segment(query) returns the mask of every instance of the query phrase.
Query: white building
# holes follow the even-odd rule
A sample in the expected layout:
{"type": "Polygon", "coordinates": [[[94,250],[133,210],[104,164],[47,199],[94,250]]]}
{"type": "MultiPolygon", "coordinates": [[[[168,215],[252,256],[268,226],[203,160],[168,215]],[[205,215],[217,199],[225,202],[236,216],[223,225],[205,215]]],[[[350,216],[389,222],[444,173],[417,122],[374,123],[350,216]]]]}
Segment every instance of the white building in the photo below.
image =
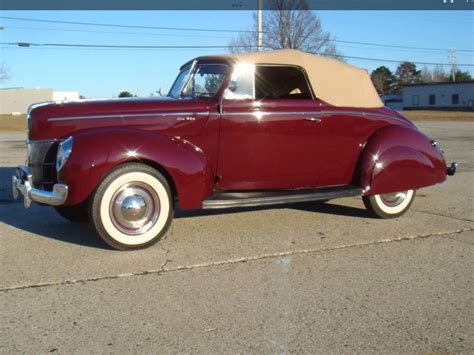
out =
{"type": "Polygon", "coordinates": [[[35,102],[50,101],[67,101],[78,100],[79,96],[78,92],[55,92],[51,89],[35,88],[31,89],[21,88],[0,88],[0,114],[25,114],[29,106],[35,102]]]}
{"type": "Polygon", "coordinates": [[[53,101],[74,101],[79,100],[79,96],[78,92],[74,91],[53,91],[53,101]]]}
{"type": "Polygon", "coordinates": [[[403,86],[403,108],[408,110],[412,109],[437,110],[470,111],[474,110],[474,80],[469,81],[459,82],[428,83],[424,84],[412,84],[403,86]]]}

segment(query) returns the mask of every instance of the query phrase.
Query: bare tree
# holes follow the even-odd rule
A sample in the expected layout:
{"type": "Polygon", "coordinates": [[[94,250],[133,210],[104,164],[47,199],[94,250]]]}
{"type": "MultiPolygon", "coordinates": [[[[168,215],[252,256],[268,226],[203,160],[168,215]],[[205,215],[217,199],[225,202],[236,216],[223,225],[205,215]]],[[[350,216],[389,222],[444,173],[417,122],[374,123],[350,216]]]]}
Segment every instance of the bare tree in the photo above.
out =
{"type": "Polygon", "coordinates": [[[0,65],[0,82],[4,82],[9,80],[11,77],[9,67],[3,62],[1,62],[0,65]]]}
{"type": "Polygon", "coordinates": [[[421,82],[427,83],[438,82],[446,82],[450,80],[449,74],[446,73],[442,65],[437,65],[431,70],[425,65],[423,69],[421,71],[421,82]]]}
{"type": "Polygon", "coordinates": [[[449,76],[450,75],[446,73],[442,65],[436,65],[433,69],[432,74],[433,82],[446,82],[450,80],[449,76]]]}
{"type": "MultiPolygon", "coordinates": [[[[342,55],[337,49],[330,34],[322,29],[321,21],[315,13],[309,10],[308,3],[304,0],[271,0],[270,10],[265,10],[263,14],[263,42],[265,49],[298,49],[307,52],[330,56],[334,58],[342,59],[342,55]]],[[[237,53],[248,52],[257,50],[257,33],[255,29],[255,32],[251,31],[240,33],[238,37],[232,39],[229,44],[229,50],[233,53],[237,53]]],[[[253,28],[257,28],[257,19],[254,13],[254,24],[253,28]]]]}
{"type": "Polygon", "coordinates": [[[424,66],[421,71],[421,81],[424,83],[428,83],[433,82],[433,74],[431,70],[425,65],[424,66]]]}

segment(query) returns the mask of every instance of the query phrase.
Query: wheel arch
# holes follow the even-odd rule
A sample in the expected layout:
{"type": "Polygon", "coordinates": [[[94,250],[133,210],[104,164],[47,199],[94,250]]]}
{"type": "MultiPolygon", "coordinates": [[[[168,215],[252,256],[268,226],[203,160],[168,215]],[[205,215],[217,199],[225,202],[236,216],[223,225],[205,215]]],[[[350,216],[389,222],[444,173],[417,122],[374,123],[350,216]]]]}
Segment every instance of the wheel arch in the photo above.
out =
{"type": "Polygon", "coordinates": [[[177,189],[176,184],[172,176],[166,169],[166,168],[161,165],[157,162],[152,160],[144,159],[142,160],[132,160],[125,162],[128,163],[141,163],[149,166],[153,168],[159,172],[164,176],[168,183],[170,188],[173,195],[173,198],[178,199],[178,193],[177,189]]]}
{"type": "Polygon", "coordinates": [[[180,208],[187,209],[201,207],[202,201],[212,190],[212,171],[202,150],[188,142],[179,138],[167,136],[163,134],[132,129],[117,128],[111,129],[80,132],[74,136],[73,150],[63,169],[58,175],[58,180],[68,185],[69,189],[69,195],[65,205],[78,204],[89,198],[100,182],[115,168],[126,163],[142,163],[152,167],[164,175],[169,184],[175,198],[179,200],[180,208]]]}

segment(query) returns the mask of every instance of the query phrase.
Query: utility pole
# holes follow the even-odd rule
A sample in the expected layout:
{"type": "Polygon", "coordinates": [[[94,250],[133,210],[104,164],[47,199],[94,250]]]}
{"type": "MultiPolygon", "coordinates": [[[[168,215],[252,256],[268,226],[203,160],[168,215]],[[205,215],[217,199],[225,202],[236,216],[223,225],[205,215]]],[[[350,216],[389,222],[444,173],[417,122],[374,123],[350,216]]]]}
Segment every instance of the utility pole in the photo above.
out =
{"type": "Polygon", "coordinates": [[[456,63],[456,49],[452,49],[451,51],[450,60],[451,67],[452,81],[455,82],[456,76],[456,70],[457,72],[456,63]]]}
{"type": "Polygon", "coordinates": [[[258,0],[257,19],[257,50],[261,52],[263,45],[263,33],[262,14],[262,0],[258,0]]]}

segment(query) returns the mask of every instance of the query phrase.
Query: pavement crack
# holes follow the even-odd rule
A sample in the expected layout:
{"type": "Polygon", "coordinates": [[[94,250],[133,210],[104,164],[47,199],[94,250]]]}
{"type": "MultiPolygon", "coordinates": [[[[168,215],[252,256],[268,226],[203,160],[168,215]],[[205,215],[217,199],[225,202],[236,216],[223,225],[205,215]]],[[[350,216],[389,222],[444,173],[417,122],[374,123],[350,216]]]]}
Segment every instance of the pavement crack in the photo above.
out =
{"type": "Polygon", "coordinates": [[[414,209],[412,210],[419,213],[429,214],[430,215],[442,217],[448,218],[461,221],[470,222],[474,222],[474,220],[469,219],[465,219],[451,216],[441,214],[432,212],[425,211],[414,209]]]}
{"type": "Polygon", "coordinates": [[[432,237],[446,237],[451,240],[449,236],[453,234],[459,234],[465,232],[474,231],[474,228],[464,228],[451,231],[410,236],[367,242],[351,244],[322,248],[314,248],[280,252],[243,257],[211,262],[207,262],[189,265],[184,265],[168,268],[167,265],[171,260],[168,259],[169,250],[160,247],[165,254],[165,261],[158,269],[118,274],[117,275],[101,276],[94,277],[75,280],[75,279],[61,281],[49,282],[25,285],[11,286],[0,289],[0,292],[4,292],[53,286],[59,286],[77,284],[83,284],[89,282],[118,279],[137,276],[152,275],[158,275],[167,273],[213,267],[276,258],[298,255],[313,254],[335,251],[353,248],[361,248],[396,242],[400,242],[425,239],[432,237]]]}
{"type": "Polygon", "coordinates": [[[167,264],[172,261],[168,257],[169,253],[169,249],[165,249],[164,247],[160,245],[160,248],[163,252],[165,256],[165,260],[164,261],[160,267],[160,270],[163,271],[165,270],[167,264]]]}

